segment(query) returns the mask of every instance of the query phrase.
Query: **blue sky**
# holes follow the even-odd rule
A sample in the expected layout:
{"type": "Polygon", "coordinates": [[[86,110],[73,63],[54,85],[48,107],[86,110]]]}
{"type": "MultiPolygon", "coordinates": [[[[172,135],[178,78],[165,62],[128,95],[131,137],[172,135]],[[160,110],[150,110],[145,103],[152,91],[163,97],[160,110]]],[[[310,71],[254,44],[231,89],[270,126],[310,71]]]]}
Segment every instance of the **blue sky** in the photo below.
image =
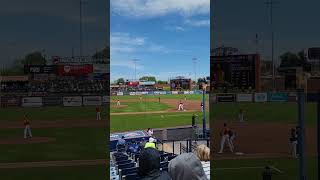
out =
{"type": "Polygon", "coordinates": [[[121,77],[128,79],[135,79],[135,67],[133,59],[138,59],[136,66],[136,74],[137,78],[144,76],[154,76],[160,80],[167,80],[171,77],[182,76],[194,78],[194,73],[196,70],[197,78],[209,75],[210,31],[210,0],[200,0],[196,1],[192,0],[111,0],[110,32],[111,58],[111,80],[113,81],[121,77]],[[193,62],[192,58],[197,58],[196,63],[193,62]]]}
{"type": "MultiPolygon", "coordinates": [[[[17,0],[1,1],[0,12],[1,31],[0,36],[0,61],[1,65],[10,66],[15,59],[23,57],[28,53],[35,51],[41,51],[44,49],[47,57],[56,56],[72,56],[72,47],[74,50],[74,55],[79,55],[79,29],[80,17],[79,19],[80,0],[31,0],[25,1],[17,0]]],[[[92,55],[98,49],[102,49],[109,41],[108,13],[107,8],[107,1],[97,1],[81,0],[88,2],[83,7],[83,25],[84,31],[83,35],[84,43],[84,55],[92,55]]]]}

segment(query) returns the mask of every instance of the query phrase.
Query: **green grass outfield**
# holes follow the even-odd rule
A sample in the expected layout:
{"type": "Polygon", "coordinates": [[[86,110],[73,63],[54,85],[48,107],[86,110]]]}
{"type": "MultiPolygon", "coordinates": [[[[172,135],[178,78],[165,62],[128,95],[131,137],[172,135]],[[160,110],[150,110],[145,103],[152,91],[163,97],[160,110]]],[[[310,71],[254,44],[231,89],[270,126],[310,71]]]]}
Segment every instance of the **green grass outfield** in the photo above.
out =
{"type": "MultiPolygon", "coordinates": [[[[107,146],[106,133],[103,128],[91,128],[87,127],[83,128],[77,128],[54,128],[36,129],[32,129],[33,136],[43,137],[56,138],[56,141],[45,143],[22,144],[6,145],[0,145],[0,163],[11,162],[45,161],[58,160],[80,160],[101,159],[105,158],[105,154],[107,146]]],[[[23,138],[23,129],[1,129],[1,139],[14,138],[23,138]]]]}
{"type": "MultiPolygon", "coordinates": [[[[211,166],[211,172],[213,179],[234,180],[261,180],[263,171],[262,167],[268,166],[272,166],[277,168],[272,170],[274,174],[273,175],[272,180],[298,180],[299,175],[299,171],[298,160],[291,159],[285,158],[278,158],[276,159],[254,159],[232,160],[224,160],[214,161],[211,166]],[[277,170],[280,170],[280,174],[277,170]]],[[[307,172],[307,180],[317,180],[317,170],[316,159],[308,157],[306,162],[307,172]]]]}
{"type": "Polygon", "coordinates": [[[140,112],[157,111],[163,111],[167,110],[172,107],[168,105],[163,103],[153,102],[147,102],[149,101],[143,102],[143,101],[141,102],[125,102],[121,103],[121,105],[125,105],[125,107],[118,108],[113,106],[110,107],[110,112],[113,113],[131,112],[140,112]]]}
{"type": "Polygon", "coordinates": [[[17,179],[22,180],[26,179],[35,180],[90,180],[107,179],[107,172],[105,167],[100,165],[98,166],[85,166],[63,167],[53,167],[39,168],[35,168],[19,169],[21,168],[13,169],[0,169],[0,172],[1,180],[13,180],[17,179]]]}

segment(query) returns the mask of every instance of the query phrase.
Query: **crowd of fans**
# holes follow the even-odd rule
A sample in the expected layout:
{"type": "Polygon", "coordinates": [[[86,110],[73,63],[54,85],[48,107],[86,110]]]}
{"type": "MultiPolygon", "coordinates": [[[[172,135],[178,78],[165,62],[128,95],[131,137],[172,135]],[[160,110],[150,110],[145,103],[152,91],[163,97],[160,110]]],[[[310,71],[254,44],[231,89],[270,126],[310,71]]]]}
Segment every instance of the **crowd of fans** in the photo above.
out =
{"type": "Polygon", "coordinates": [[[104,93],[108,90],[107,83],[105,80],[52,80],[54,81],[40,82],[35,81],[31,82],[5,82],[1,83],[1,92],[6,93],[32,93],[36,92],[57,93],[62,93],[66,94],[70,93],[79,93],[77,94],[86,93],[104,93]]]}
{"type": "MultiPolygon", "coordinates": [[[[139,154],[137,162],[137,174],[135,179],[148,180],[184,180],[188,179],[197,180],[206,180],[210,179],[210,150],[205,144],[198,145],[194,152],[185,153],[178,155],[174,155],[174,157],[169,159],[165,168],[163,165],[163,161],[161,157],[164,152],[158,150],[156,146],[157,142],[155,138],[150,137],[148,142],[126,142],[123,136],[118,142],[117,147],[117,153],[139,154]]],[[[116,155],[119,157],[119,154],[116,155]]]]}

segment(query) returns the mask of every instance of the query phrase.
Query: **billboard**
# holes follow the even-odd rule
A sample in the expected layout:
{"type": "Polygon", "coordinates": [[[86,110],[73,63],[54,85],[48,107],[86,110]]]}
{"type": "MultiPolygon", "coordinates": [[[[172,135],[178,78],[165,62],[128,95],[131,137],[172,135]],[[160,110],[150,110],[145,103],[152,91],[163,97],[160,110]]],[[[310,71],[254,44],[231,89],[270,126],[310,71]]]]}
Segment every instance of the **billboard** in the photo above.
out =
{"type": "Polygon", "coordinates": [[[80,96],[74,96],[72,97],[63,97],[63,105],[66,106],[82,106],[82,97],[80,96]]]}
{"type": "Polygon", "coordinates": [[[260,64],[260,59],[259,55],[255,54],[247,54],[245,55],[240,55],[218,56],[211,56],[211,75],[212,79],[211,83],[214,88],[229,86],[240,89],[259,89],[259,79],[260,74],[259,70],[260,64]]]}
{"type": "Polygon", "coordinates": [[[6,106],[4,107],[11,106],[20,106],[21,101],[19,100],[22,100],[18,97],[8,97],[4,96],[6,97],[0,97],[1,98],[0,102],[1,100],[1,106],[6,106]]]}
{"type": "Polygon", "coordinates": [[[139,85],[153,85],[157,84],[153,81],[142,81],[144,82],[139,82],[139,85]]]}
{"type": "Polygon", "coordinates": [[[23,98],[22,99],[22,106],[25,107],[41,107],[43,104],[42,97],[25,97],[23,98]]]}
{"type": "Polygon", "coordinates": [[[25,64],[24,69],[25,74],[55,74],[57,71],[57,66],[55,65],[26,65],[25,64]]]}
{"type": "Polygon", "coordinates": [[[85,64],[83,65],[59,65],[58,68],[58,74],[61,76],[75,75],[76,76],[87,74],[93,73],[93,66],[89,64],[85,64]]]}
{"type": "Polygon", "coordinates": [[[219,102],[234,102],[235,100],[235,94],[217,94],[216,97],[216,101],[219,102]]]}
{"type": "Polygon", "coordinates": [[[237,94],[236,98],[237,100],[237,102],[252,102],[253,100],[253,95],[251,94],[237,94]]]}
{"type": "Polygon", "coordinates": [[[276,102],[287,102],[288,100],[288,93],[280,92],[276,92],[278,93],[269,93],[268,96],[269,101],[276,102]]]}
{"type": "Polygon", "coordinates": [[[101,96],[84,96],[83,99],[83,105],[90,106],[100,106],[102,104],[102,100],[101,96]]]}
{"type": "Polygon", "coordinates": [[[268,97],[267,93],[255,93],[254,96],[254,101],[257,102],[267,102],[268,101],[268,97]]]}
{"type": "Polygon", "coordinates": [[[46,106],[58,106],[63,104],[63,100],[62,97],[46,96],[48,97],[43,97],[43,104],[46,106]]]}

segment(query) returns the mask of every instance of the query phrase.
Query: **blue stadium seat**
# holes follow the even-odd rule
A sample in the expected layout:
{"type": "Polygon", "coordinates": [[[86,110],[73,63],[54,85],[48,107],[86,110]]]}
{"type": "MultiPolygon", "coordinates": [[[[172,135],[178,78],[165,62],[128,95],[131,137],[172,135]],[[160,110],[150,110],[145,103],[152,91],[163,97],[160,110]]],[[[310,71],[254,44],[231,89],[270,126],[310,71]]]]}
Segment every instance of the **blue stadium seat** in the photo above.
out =
{"type": "Polygon", "coordinates": [[[115,157],[116,162],[127,160],[128,160],[128,156],[122,156],[118,157],[115,157]]]}
{"type": "Polygon", "coordinates": [[[169,162],[161,162],[160,164],[160,168],[168,167],[169,162]]]}
{"type": "Polygon", "coordinates": [[[119,173],[121,176],[131,174],[137,173],[138,170],[137,167],[132,167],[134,168],[127,168],[121,169],[120,168],[119,173]]]}
{"type": "Polygon", "coordinates": [[[137,163],[135,163],[131,162],[133,163],[121,164],[122,165],[117,165],[118,169],[130,168],[135,167],[135,164],[137,163]]]}
{"type": "Polygon", "coordinates": [[[141,179],[138,174],[134,173],[136,174],[130,174],[123,176],[122,175],[122,180],[137,180],[141,179]]]}

